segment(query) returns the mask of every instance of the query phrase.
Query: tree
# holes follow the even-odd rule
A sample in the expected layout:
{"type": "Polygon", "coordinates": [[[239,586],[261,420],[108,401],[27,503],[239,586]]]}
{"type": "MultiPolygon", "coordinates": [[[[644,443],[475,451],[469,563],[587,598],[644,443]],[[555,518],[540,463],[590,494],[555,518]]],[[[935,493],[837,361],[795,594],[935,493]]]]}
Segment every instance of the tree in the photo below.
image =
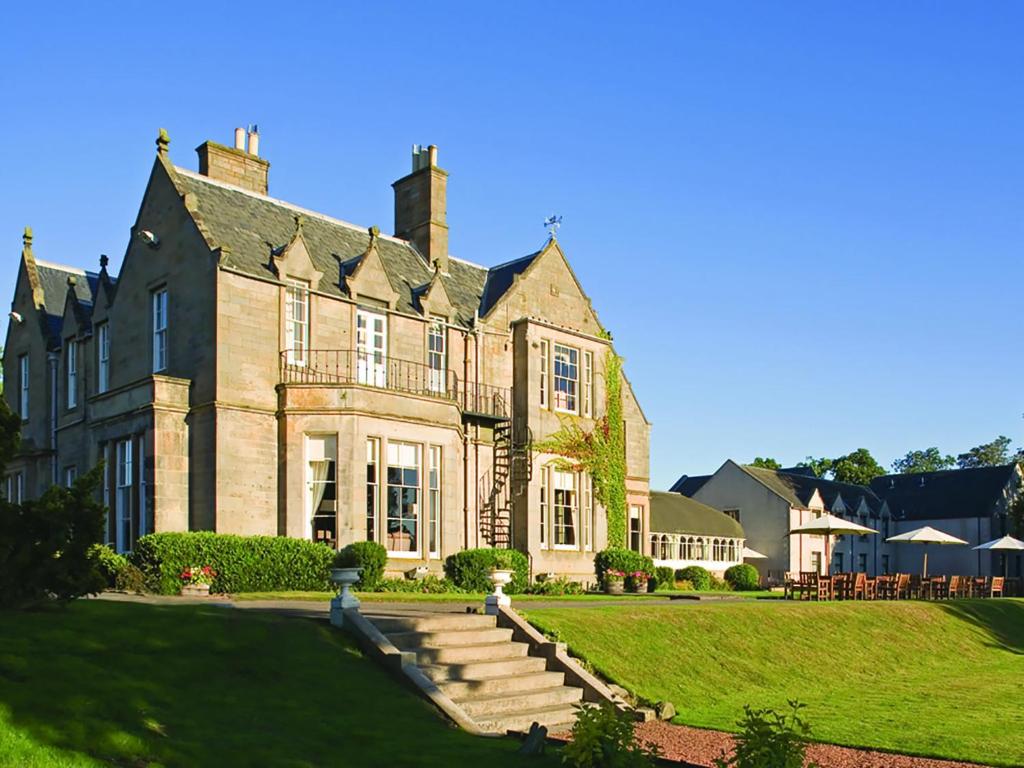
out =
{"type": "Polygon", "coordinates": [[[860,448],[855,451],[840,457],[832,461],[831,469],[832,479],[837,481],[862,485],[868,485],[874,478],[885,474],[885,470],[874,458],[866,448],[860,448]]]}
{"type": "Polygon", "coordinates": [[[1023,458],[1020,451],[1013,455],[1010,454],[1011,439],[1001,435],[994,440],[988,443],[977,446],[964,453],[960,454],[956,457],[957,466],[962,469],[1005,465],[1023,458]]]}
{"type": "Polygon", "coordinates": [[[796,466],[809,468],[816,477],[823,478],[826,474],[830,472],[832,468],[833,460],[825,458],[816,458],[812,456],[808,456],[796,466]]]}
{"type": "Polygon", "coordinates": [[[772,458],[762,457],[756,457],[749,465],[749,466],[773,470],[778,470],[782,468],[782,465],[776,460],[772,458]]]}
{"type": "Polygon", "coordinates": [[[950,455],[942,455],[937,447],[931,447],[924,450],[909,451],[904,457],[893,462],[892,468],[895,473],[908,474],[939,471],[951,468],[956,464],[956,459],[950,455]]]}

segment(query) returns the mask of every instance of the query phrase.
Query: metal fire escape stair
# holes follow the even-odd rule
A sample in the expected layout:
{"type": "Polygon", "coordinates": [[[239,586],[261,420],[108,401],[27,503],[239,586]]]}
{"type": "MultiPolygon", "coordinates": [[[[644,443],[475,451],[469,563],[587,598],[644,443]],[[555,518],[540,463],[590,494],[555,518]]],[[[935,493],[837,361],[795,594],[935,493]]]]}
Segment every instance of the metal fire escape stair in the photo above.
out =
{"type": "Polygon", "coordinates": [[[522,493],[532,478],[532,436],[528,426],[524,424],[514,424],[514,418],[498,422],[493,429],[492,486],[486,502],[481,510],[480,521],[481,539],[493,548],[512,548],[511,515],[511,495],[507,490],[511,490],[516,494],[522,493]]]}

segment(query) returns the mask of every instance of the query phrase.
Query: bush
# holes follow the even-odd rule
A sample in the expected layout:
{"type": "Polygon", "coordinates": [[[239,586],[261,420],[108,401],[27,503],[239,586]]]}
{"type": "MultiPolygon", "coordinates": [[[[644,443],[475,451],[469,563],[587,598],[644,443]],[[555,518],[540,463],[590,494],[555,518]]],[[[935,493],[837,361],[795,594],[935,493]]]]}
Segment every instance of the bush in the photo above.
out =
{"type": "Polygon", "coordinates": [[[463,592],[450,580],[446,578],[439,578],[433,575],[429,575],[423,578],[414,580],[402,578],[384,579],[379,580],[374,591],[396,593],[417,593],[428,594],[459,593],[463,592]]]}
{"type": "Polygon", "coordinates": [[[358,590],[375,591],[384,574],[388,559],[387,552],[384,546],[376,542],[366,541],[362,541],[349,544],[337,553],[334,562],[334,568],[362,568],[360,579],[355,586],[358,590]]]}
{"type": "MultiPolygon", "coordinates": [[[[16,504],[0,499],[0,608],[26,608],[53,598],[64,601],[101,591],[107,583],[92,552],[103,537],[105,510],[96,499],[101,480],[101,469],[97,467],[77,480],[70,488],[50,486],[39,499],[16,504]]],[[[0,410],[0,440],[10,440],[8,417],[5,404],[0,410]]]]}
{"type": "Polygon", "coordinates": [[[557,577],[559,578],[540,580],[529,586],[525,592],[528,594],[554,596],[577,595],[586,593],[582,584],[576,581],[572,581],[564,577],[557,577]]]}
{"type": "Polygon", "coordinates": [[[461,551],[450,556],[445,560],[444,569],[446,575],[458,588],[467,592],[476,592],[489,593],[492,589],[489,573],[494,568],[513,570],[512,582],[503,590],[510,595],[525,591],[529,583],[529,565],[526,555],[517,550],[481,548],[461,551]]]}
{"type": "Polygon", "coordinates": [[[675,572],[670,566],[657,566],[654,570],[653,586],[654,590],[675,590],[675,572]]]}
{"type": "Polygon", "coordinates": [[[141,594],[147,592],[146,581],[145,577],[141,570],[127,561],[125,567],[116,574],[113,586],[117,591],[141,594]]]}
{"type": "Polygon", "coordinates": [[[758,589],[759,585],[759,575],[755,567],[749,564],[737,564],[726,570],[724,576],[726,581],[734,590],[741,591],[752,591],[758,589]]]}
{"type": "Polygon", "coordinates": [[[216,573],[211,592],[280,591],[293,590],[330,591],[329,571],[335,556],[335,551],[322,543],[284,537],[258,536],[247,537],[209,532],[185,533],[157,533],[140,537],[129,560],[143,572],[148,589],[159,594],[179,594],[182,582],[180,576],[184,569],[193,566],[210,566],[216,573]]]}
{"type": "Polygon", "coordinates": [[[117,553],[106,544],[97,544],[89,549],[90,557],[95,561],[98,571],[104,578],[108,588],[116,588],[116,582],[118,575],[128,567],[130,563],[127,557],[117,553]]]}
{"type": "MultiPolygon", "coordinates": [[[[804,706],[791,700],[789,715],[782,715],[770,709],[753,710],[749,705],[744,707],[745,717],[737,723],[741,731],[735,738],[736,745],[732,754],[728,757],[724,755],[716,760],[716,768],[803,768],[804,764],[810,727],[798,714],[804,706]]],[[[806,768],[817,768],[816,764],[811,763],[806,768]]]]}
{"type": "Polygon", "coordinates": [[[653,561],[650,557],[626,548],[616,547],[611,547],[597,553],[595,557],[595,572],[598,582],[603,585],[605,581],[605,572],[609,570],[619,571],[627,575],[636,572],[642,572],[653,578],[655,571],[653,561]]]}
{"type": "Polygon", "coordinates": [[[648,748],[636,737],[633,712],[618,710],[614,705],[604,702],[600,706],[586,705],[576,705],[577,718],[572,730],[572,739],[563,749],[563,763],[578,768],[644,768],[651,765],[659,755],[656,747],[648,748]]]}
{"type": "Polygon", "coordinates": [[[680,581],[688,581],[692,585],[692,589],[696,591],[707,591],[711,589],[712,579],[710,572],[704,568],[699,566],[690,566],[676,571],[675,578],[680,581]]]}

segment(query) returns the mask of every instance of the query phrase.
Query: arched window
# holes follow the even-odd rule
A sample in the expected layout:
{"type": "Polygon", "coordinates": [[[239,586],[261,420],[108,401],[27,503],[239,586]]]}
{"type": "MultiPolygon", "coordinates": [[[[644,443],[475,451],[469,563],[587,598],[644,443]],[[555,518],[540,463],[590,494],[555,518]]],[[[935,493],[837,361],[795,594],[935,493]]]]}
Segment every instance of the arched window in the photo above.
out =
{"type": "Polygon", "coordinates": [[[668,535],[663,534],[661,537],[660,546],[660,559],[665,560],[670,559],[669,544],[669,539],[668,535]]]}
{"type": "Polygon", "coordinates": [[[698,560],[707,560],[706,543],[702,537],[698,537],[695,542],[696,548],[693,559],[698,560]]]}
{"type": "Polygon", "coordinates": [[[734,561],[737,559],[736,554],[736,540],[730,540],[728,544],[728,561],[734,561]]]}
{"type": "Polygon", "coordinates": [[[678,536],[677,558],[680,560],[686,560],[686,536],[678,536]]]}

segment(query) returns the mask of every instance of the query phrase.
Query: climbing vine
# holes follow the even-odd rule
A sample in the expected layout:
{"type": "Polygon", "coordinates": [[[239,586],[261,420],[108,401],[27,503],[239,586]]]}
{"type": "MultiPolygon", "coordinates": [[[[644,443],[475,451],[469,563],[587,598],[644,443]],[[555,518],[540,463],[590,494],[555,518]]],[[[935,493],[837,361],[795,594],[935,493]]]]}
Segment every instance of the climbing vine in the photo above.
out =
{"type": "Polygon", "coordinates": [[[561,428],[536,444],[538,450],[563,457],[556,464],[566,471],[586,471],[592,478],[594,499],[604,507],[606,514],[609,546],[626,546],[626,490],[625,441],[622,400],[622,359],[609,348],[605,357],[605,412],[591,431],[584,429],[577,417],[560,416],[561,428]]]}

